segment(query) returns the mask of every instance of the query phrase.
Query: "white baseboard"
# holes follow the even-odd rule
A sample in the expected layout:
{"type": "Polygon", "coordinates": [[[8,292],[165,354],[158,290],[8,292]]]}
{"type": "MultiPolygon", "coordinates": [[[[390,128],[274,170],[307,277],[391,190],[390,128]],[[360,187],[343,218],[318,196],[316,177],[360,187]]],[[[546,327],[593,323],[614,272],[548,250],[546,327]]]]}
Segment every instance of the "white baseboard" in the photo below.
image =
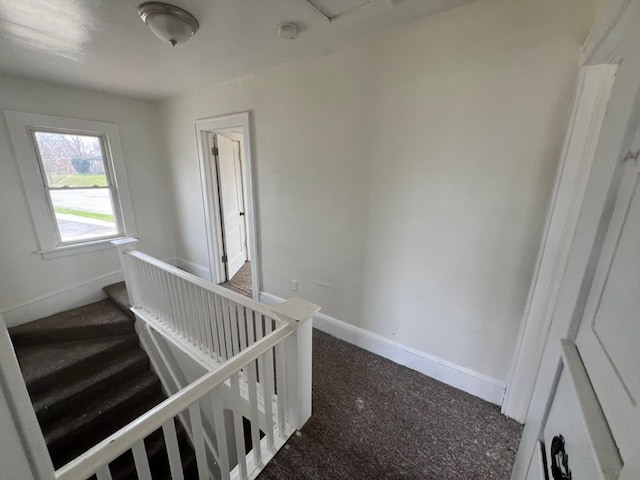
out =
{"type": "Polygon", "coordinates": [[[98,301],[107,297],[102,290],[103,287],[123,280],[122,272],[118,271],[105,274],[84,283],[74,285],[42,295],[2,312],[3,317],[8,327],[12,327],[63,311],[98,301]]]}
{"type": "MultiPolygon", "coordinates": [[[[76,284],[39,296],[1,312],[7,327],[11,327],[19,325],[67,310],[75,308],[104,299],[106,296],[102,290],[104,286],[123,281],[123,275],[121,271],[116,271],[101,275],[84,283],[76,284]]],[[[162,260],[175,266],[179,260],[175,258],[167,258],[162,260]]]]}
{"type": "Polygon", "coordinates": [[[178,257],[175,260],[175,266],[192,274],[209,281],[211,280],[211,274],[209,268],[203,266],[178,257]]]}
{"type": "MultiPolygon", "coordinates": [[[[450,362],[389,340],[381,336],[331,317],[322,313],[317,313],[313,318],[315,328],[371,352],[393,361],[449,385],[476,396],[497,405],[502,403],[506,386],[504,382],[450,362]]],[[[280,304],[284,299],[262,291],[260,297],[261,302],[273,306],[280,304]]]]}

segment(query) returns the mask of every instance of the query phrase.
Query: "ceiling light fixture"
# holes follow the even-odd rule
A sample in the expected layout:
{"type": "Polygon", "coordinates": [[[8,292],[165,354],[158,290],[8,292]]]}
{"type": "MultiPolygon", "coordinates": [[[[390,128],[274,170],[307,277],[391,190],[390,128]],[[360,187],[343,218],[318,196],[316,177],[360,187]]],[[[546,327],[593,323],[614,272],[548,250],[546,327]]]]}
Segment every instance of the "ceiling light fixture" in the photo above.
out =
{"type": "Polygon", "coordinates": [[[174,46],[179,43],[184,43],[199,30],[199,24],[195,17],[185,10],[173,5],[160,2],[145,2],[138,6],[137,13],[155,35],[162,40],[169,43],[174,46]]]}

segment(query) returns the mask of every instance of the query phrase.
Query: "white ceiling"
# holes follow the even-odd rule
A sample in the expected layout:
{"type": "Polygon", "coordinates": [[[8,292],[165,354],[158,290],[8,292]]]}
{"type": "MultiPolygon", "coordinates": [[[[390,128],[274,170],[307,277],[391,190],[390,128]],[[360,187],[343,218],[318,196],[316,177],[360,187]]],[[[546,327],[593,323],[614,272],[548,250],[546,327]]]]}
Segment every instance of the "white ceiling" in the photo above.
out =
{"type": "Polygon", "coordinates": [[[200,31],[186,43],[173,47],[158,40],[138,17],[136,11],[138,0],[0,0],[0,72],[147,99],[155,99],[240,77],[306,56],[334,51],[350,41],[473,1],[469,0],[310,0],[169,0],[190,12],[200,21],[200,31]],[[279,39],[277,26],[284,21],[297,23],[302,30],[297,40],[290,41],[279,39]]]}

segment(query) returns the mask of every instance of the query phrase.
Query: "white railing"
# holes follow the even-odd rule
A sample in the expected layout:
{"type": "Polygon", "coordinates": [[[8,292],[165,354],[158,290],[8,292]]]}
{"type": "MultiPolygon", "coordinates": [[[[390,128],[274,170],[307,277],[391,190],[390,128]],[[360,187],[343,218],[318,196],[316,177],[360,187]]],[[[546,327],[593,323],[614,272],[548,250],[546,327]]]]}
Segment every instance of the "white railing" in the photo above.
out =
{"type": "Polygon", "coordinates": [[[123,260],[131,272],[127,276],[127,283],[134,311],[161,325],[163,332],[169,332],[173,336],[188,344],[191,350],[196,349],[199,355],[205,354],[212,361],[223,362],[245,349],[280,325],[288,325],[275,315],[272,309],[249,298],[209,282],[138,251],[130,250],[123,253],[123,260]]]}
{"type": "Polygon", "coordinates": [[[136,239],[116,240],[135,316],[150,330],[159,334],[174,348],[178,348],[208,370],[206,374],[188,385],[148,412],[57,471],[56,480],[81,480],[96,473],[98,480],[111,480],[110,462],[131,451],[139,480],[151,480],[152,472],[143,440],[162,428],[172,479],[184,480],[183,463],[175,424],[182,425],[189,436],[199,480],[214,478],[223,480],[254,479],[296,429],[301,428],[311,415],[311,317],[320,307],[298,299],[293,299],[274,309],[217,286],[135,250],[136,239]],[[250,421],[251,450],[246,452],[243,419],[250,421]],[[225,422],[225,411],[230,411],[231,427],[225,422]]]}

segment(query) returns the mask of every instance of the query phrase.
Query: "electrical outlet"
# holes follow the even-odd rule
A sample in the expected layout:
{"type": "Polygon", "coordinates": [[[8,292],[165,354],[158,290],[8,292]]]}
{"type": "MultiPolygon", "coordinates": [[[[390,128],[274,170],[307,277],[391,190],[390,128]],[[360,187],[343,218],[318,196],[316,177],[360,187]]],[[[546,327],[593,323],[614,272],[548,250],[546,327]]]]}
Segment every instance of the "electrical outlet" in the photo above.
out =
{"type": "Polygon", "coordinates": [[[298,292],[298,281],[294,279],[292,279],[291,282],[291,290],[294,292],[298,292]]]}

